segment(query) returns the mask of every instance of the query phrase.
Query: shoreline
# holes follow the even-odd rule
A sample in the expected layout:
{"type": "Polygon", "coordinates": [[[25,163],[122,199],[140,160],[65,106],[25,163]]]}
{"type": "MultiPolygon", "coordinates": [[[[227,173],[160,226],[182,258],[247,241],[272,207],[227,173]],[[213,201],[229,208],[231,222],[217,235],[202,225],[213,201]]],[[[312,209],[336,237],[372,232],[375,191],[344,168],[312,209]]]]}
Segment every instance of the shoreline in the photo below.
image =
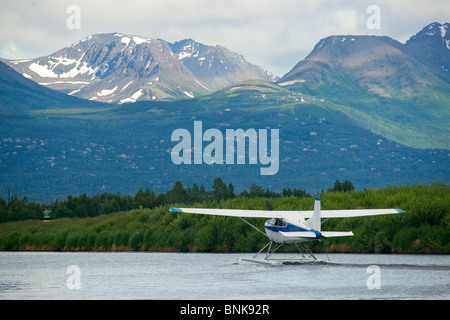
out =
{"type": "MultiPolygon", "coordinates": [[[[193,254],[200,253],[223,254],[254,254],[258,251],[232,251],[228,250],[220,251],[204,251],[194,250],[184,251],[172,247],[162,248],[155,248],[135,250],[127,246],[114,246],[108,249],[103,247],[86,249],[82,248],[73,248],[51,249],[50,244],[42,247],[32,246],[26,246],[17,250],[0,250],[0,252],[51,252],[58,253],[56,252],[65,253],[109,253],[120,252],[165,253],[189,253],[193,254]]],[[[394,248],[391,252],[359,252],[354,250],[350,250],[346,245],[341,251],[333,244],[323,250],[317,251],[312,249],[313,254],[361,254],[384,255],[449,255],[448,253],[433,251],[427,247],[426,250],[416,251],[402,251],[404,250],[394,248]]],[[[281,254],[295,254],[299,252],[292,250],[278,252],[281,254]]]]}

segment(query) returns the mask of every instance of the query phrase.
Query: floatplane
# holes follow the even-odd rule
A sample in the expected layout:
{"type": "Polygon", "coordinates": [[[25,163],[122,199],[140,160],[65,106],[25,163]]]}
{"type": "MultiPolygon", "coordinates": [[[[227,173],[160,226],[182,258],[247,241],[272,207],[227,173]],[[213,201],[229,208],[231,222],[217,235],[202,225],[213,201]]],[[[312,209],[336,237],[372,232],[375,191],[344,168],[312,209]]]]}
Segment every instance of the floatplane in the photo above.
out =
{"type": "Polygon", "coordinates": [[[176,213],[184,213],[201,214],[237,217],[261,233],[268,237],[269,241],[260,251],[250,258],[240,258],[238,263],[255,263],[276,265],[304,263],[333,263],[330,261],[317,259],[305,243],[314,240],[320,240],[324,238],[349,236],[353,236],[353,231],[321,231],[321,225],[327,220],[333,218],[346,218],[353,217],[405,213],[402,209],[359,209],[337,210],[321,210],[320,206],[321,202],[320,198],[316,193],[315,198],[313,211],[279,211],[257,210],[225,209],[183,208],[170,208],[169,211],[176,213]],[[293,243],[299,252],[301,257],[293,259],[279,259],[271,257],[282,245],[289,243],[293,243]],[[243,218],[271,218],[264,223],[265,233],[243,218]],[[264,258],[259,258],[263,253],[267,247],[264,258]],[[327,218],[323,222],[321,218],[327,218]]]}

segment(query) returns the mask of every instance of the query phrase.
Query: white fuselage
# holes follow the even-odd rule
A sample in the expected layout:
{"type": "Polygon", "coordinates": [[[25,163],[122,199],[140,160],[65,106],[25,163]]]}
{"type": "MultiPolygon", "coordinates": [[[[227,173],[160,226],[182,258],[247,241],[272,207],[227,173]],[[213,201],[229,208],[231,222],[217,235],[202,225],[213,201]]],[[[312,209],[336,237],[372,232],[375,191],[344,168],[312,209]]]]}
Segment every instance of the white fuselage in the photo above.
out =
{"type": "Polygon", "coordinates": [[[310,228],[303,223],[299,223],[299,225],[295,225],[287,222],[285,220],[276,218],[271,219],[266,221],[264,226],[267,237],[271,240],[278,243],[283,243],[304,242],[314,240],[320,238],[320,233],[310,228]],[[304,236],[301,236],[303,232],[304,236]]]}

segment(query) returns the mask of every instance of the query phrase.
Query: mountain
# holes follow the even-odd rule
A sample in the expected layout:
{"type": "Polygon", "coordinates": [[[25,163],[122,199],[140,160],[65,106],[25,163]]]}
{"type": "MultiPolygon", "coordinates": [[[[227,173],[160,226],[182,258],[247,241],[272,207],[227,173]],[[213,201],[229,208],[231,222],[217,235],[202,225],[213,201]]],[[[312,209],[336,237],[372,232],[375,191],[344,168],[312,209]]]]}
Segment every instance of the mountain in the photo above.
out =
{"type": "Polygon", "coordinates": [[[133,102],[139,100],[161,100],[177,98],[186,98],[210,92],[173,54],[167,42],[138,36],[132,36],[115,33],[90,36],[79,41],[48,56],[29,60],[7,61],[10,66],[23,75],[47,87],[86,99],[114,103],[120,103],[133,102]]]}
{"type": "Polygon", "coordinates": [[[246,61],[244,57],[225,48],[219,45],[213,46],[208,46],[190,39],[184,39],[171,45],[172,51],[178,56],[180,61],[198,78],[210,88],[214,90],[218,90],[233,84],[250,79],[257,79],[275,82],[279,78],[263,69],[246,61]]]}
{"type": "Polygon", "coordinates": [[[24,76],[42,85],[80,98],[111,103],[124,103],[142,100],[167,100],[192,98],[206,94],[228,85],[252,78],[276,80],[275,76],[245,61],[243,57],[222,47],[210,47],[191,40],[185,40],[171,44],[163,40],[117,33],[92,35],[79,41],[48,56],[27,60],[2,60],[24,76]]]}
{"type": "Polygon", "coordinates": [[[386,36],[358,36],[347,35],[343,36],[331,36],[319,41],[309,55],[278,81],[278,85],[286,85],[297,82],[314,82],[318,84],[329,84],[349,88],[353,88],[355,84],[360,89],[379,96],[388,97],[400,96],[405,97],[413,97],[425,91],[433,82],[440,83],[439,79],[425,66],[419,63],[405,52],[401,43],[386,36]]]}
{"type": "Polygon", "coordinates": [[[430,24],[408,40],[405,45],[405,51],[412,56],[428,67],[439,77],[449,83],[450,81],[450,36],[449,23],[442,24],[435,22],[430,24]]]}
{"type": "Polygon", "coordinates": [[[109,105],[93,101],[86,100],[71,96],[42,86],[24,77],[7,65],[0,61],[0,114],[4,115],[13,114],[24,114],[24,112],[34,110],[69,108],[78,108],[82,105],[87,108],[102,108],[109,107],[109,105]]]}
{"type": "Polygon", "coordinates": [[[294,68],[280,79],[276,84],[298,92],[306,92],[324,100],[374,132],[409,146],[424,148],[430,147],[450,149],[449,135],[450,129],[448,122],[450,115],[450,83],[446,78],[446,67],[450,54],[446,46],[446,25],[431,24],[423,29],[432,30],[433,36],[425,35],[423,30],[413,37],[405,44],[385,36],[356,36],[352,35],[332,36],[320,40],[309,55],[294,66],[294,68]],[[422,54],[419,48],[425,48],[422,54]]]}

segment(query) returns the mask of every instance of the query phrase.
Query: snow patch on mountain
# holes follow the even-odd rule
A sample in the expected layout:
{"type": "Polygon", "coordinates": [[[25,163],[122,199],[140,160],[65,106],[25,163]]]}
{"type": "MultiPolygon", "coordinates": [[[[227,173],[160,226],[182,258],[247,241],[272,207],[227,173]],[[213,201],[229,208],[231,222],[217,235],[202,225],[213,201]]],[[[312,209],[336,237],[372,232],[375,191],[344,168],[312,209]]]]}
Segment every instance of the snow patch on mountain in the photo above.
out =
{"type": "Polygon", "coordinates": [[[126,44],[126,46],[128,46],[131,40],[129,37],[127,37],[125,36],[121,38],[121,42],[126,44]]]}
{"type": "Polygon", "coordinates": [[[142,89],[140,89],[137,91],[130,97],[120,100],[121,105],[123,103],[132,102],[136,102],[143,93],[142,89]]]}
{"type": "Polygon", "coordinates": [[[50,69],[47,67],[49,66],[43,66],[38,63],[32,63],[29,67],[29,69],[37,74],[41,77],[57,78],[59,76],[50,69]]]}
{"type": "Polygon", "coordinates": [[[194,98],[194,95],[191,93],[183,90],[184,93],[190,98],[194,98]]]}
{"type": "Polygon", "coordinates": [[[117,88],[117,86],[112,89],[108,90],[109,89],[104,89],[98,92],[97,91],[97,96],[106,96],[111,94],[115,92],[117,88]]]}
{"type": "Polygon", "coordinates": [[[86,74],[90,75],[95,73],[99,68],[93,69],[88,67],[86,62],[81,63],[82,56],[79,60],[71,59],[64,57],[60,56],[58,57],[51,57],[48,60],[48,65],[41,65],[39,61],[34,63],[30,64],[29,69],[37,74],[41,77],[48,78],[74,78],[81,74],[86,74]],[[55,73],[54,70],[60,65],[67,66],[74,65],[71,69],[66,72],[60,73],[55,73]]]}
{"type": "Polygon", "coordinates": [[[122,91],[126,89],[134,80],[132,80],[129,82],[123,87],[122,88],[120,91],[122,91]]]}
{"type": "Polygon", "coordinates": [[[446,26],[442,25],[439,27],[441,32],[441,37],[444,38],[445,38],[446,34],[446,26]]]}
{"type": "Polygon", "coordinates": [[[139,45],[146,42],[146,43],[150,43],[150,39],[146,39],[141,37],[135,36],[133,36],[133,41],[137,44],[139,45]]]}

